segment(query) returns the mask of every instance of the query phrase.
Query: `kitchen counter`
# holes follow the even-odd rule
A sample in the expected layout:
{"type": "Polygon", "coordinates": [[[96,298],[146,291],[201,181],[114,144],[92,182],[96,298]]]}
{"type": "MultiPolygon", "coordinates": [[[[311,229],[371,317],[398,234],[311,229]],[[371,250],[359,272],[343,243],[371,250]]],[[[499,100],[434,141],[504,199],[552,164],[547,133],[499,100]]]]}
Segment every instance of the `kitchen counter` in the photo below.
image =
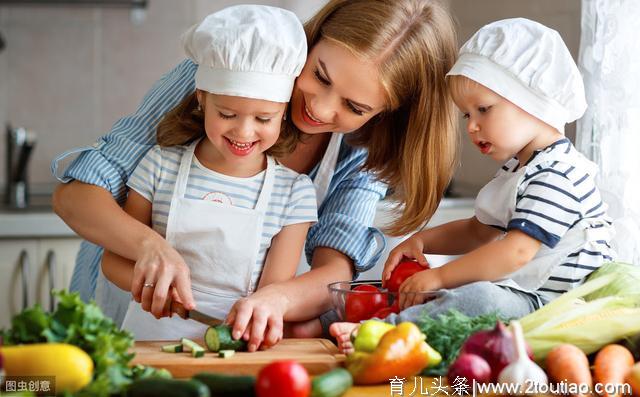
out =
{"type": "MultiPolygon", "coordinates": [[[[54,213],[51,204],[51,197],[47,195],[32,195],[31,200],[31,206],[26,209],[10,209],[0,205],[0,239],[13,238],[69,237],[74,237],[75,233],[54,213]]],[[[436,224],[445,212],[446,219],[462,217],[470,212],[473,207],[473,199],[467,198],[444,198],[432,220],[436,224]]],[[[378,205],[375,226],[380,227],[391,219],[394,203],[387,201],[381,201],[378,205]]]]}
{"type": "Polygon", "coordinates": [[[53,212],[50,195],[37,195],[33,194],[30,199],[30,206],[25,209],[20,209],[8,208],[4,204],[0,204],[0,239],[7,238],[31,238],[54,237],[72,237],[76,236],[74,232],[53,212]]]}

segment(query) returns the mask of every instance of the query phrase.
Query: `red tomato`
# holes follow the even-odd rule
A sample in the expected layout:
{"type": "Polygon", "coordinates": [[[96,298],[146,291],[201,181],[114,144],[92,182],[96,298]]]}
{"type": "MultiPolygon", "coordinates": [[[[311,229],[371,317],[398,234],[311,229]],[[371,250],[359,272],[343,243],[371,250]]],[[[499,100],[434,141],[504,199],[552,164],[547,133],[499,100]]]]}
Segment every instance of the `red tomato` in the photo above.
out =
{"type": "Polygon", "coordinates": [[[363,293],[352,293],[347,295],[345,303],[345,311],[346,321],[353,322],[358,322],[372,318],[377,311],[387,306],[388,298],[386,293],[379,292],[379,289],[374,286],[366,284],[355,286],[355,288],[351,291],[359,291],[363,293]]]}
{"type": "Polygon", "coordinates": [[[386,281],[385,285],[387,289],[391,292],[398,292],[401,285],[405,280],[415,273],[430,268],[427,266],[425,267],[421,265],[416,261],[409,259],[405,258],[395,267],[391,274],[390,278],[386,281]]]}
{"type": "Polygon", "coordinates": [[[311,392],[311,382],[308,373],[304,367],[295,361],[276,361],[262,368],[258,374],[255,387],[257,396],[262,397],[290,396],[293,397],[308,397],[311,392]]]}
{"type": "Polygon", "coordinates": [[[374,317],[381,319],[385,318],[392,313],[399,313],[400,310],[398,300],[397,300],[390,306],[388,306],[381,309],[376,312],[373,316],[374,317]]]}

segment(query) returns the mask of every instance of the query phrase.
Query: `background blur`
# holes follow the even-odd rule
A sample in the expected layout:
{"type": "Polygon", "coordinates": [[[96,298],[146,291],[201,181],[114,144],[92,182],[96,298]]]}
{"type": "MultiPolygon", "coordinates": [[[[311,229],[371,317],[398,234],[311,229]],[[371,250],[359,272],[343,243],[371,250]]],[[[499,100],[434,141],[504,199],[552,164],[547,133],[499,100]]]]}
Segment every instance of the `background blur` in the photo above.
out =
{"type": "MultiPolygon", "coordinates": [[[[21,5],[14,1],[0,0],[0,35],[4,38],[5,48],[0,51],[0,129],[8,123],[33,130],[38,134],[38,140],[28,169],[33,193],[50,191],[55,183],[48,166],[55,155],[73,147],[88,145],[107,132],[118,118],[134,111],[151,85],[184,58],[179,39],[182,32],[208,14],[230,5],[243,2],[234,0],[149,0],[145,8],[66,5],[62,4],[40,5],[21,5]]],[[[457,22],[461,45],[482,25],[495,20],[519,16],[536,20],[559,31],[573,55],[577,57],[580,38],[580,0],[446,0],[457,22]]],[[[472,196],[493,174],[498,167],[491,159],[483,158],[462,133],[462,164],[452,185],[455,195],[472,196]]],[[[326,0],[287,0],[257,1],[253,2],[289,8],[306,21],[326,0]]],[[[0,187],[5,184],[5,162],[0,160],[0,187]]],[[[0,157],[4,157],[6,140],[0,139],[0,157]]],[[[571,125],[567,133],[573,140],[575,127],[571,125]]]]}

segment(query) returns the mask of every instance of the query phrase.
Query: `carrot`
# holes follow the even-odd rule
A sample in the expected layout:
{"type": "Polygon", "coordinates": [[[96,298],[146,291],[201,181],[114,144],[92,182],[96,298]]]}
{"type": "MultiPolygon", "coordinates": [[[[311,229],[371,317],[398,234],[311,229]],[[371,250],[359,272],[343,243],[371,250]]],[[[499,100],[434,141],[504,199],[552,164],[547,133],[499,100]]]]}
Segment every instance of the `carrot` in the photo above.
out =
{"type": "MultiPolygon", "coordinates": [[[[621,385],[625,383],[625,378],[634,364],[634,359],[632,353],[626,348],[617,344],[609,344],[600,350],[595,357],[594,366],[594,380],[604,386],[611,385],[621,385]]],[[[608,397],[616,397],[620,394],[610,394],[603,390],[602,395],[608,397]]]]}
{"type": "Polygon", "coordinates": [[[564,382],[569,385],[578,385],[587,384],[590,390],[593,385],[588,359],[583,351],[571,344],[560,344],[551,350],[547,356],[545,362],[547,373],[552,380],[557,383],[564,382]]]}

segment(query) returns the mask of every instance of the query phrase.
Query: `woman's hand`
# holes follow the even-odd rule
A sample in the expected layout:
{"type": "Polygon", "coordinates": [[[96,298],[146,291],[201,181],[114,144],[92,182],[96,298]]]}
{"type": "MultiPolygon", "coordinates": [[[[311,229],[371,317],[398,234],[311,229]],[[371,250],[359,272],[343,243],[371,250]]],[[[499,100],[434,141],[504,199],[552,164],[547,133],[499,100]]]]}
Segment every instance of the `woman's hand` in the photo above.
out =
{"type": "Polygon", "coordinates": [[[157,318],[165,317],[171,314],[168,309],[171,299],[180,301],[187,310],[195,309],[195,303],[192,295],[189,268],[176,250],[168,244],[166,240],[159,236],[145,242],[142,247],[142,252],[135,264],[131,288],[131,292],[135,301],[140,303],[143,310],[150,312],[157,318]]]}
{"type": "Polygon", "coordinates": [[[289,305],[287,297],[272,284],[258,290],[250,296],[239,299],[232,308],[227,317],[226,322],[233,326],[232,335],[234,339],[243,339],[248,342],[248,350],[252,352],[258,349],[261,345],[264,347],[270,347],[278,343],[283,338],[283,319],[289,305]]]}
{"type": "Polygon", "coordinates": [[[420,264],[424,266],[428,266],[428,263],[423,254],[424,247],[424,243],[418,232],[406,240],[401,243],[392,250],[391,251],[384,265],[382,276],[383,287],[390,277],[392,272],[398,264],[402,261],[403,257],[414,259],[420,264]]]}

